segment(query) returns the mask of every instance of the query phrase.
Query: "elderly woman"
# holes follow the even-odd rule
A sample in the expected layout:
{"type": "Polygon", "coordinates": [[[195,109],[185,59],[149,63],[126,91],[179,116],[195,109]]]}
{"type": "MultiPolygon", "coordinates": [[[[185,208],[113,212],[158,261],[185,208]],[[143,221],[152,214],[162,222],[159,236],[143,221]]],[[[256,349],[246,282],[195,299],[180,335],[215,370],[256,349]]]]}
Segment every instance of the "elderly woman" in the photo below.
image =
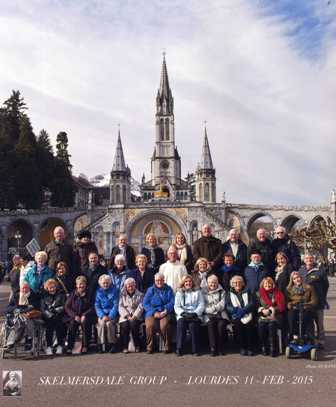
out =
{"type": "Polygon", "coordinates": [[[131,270],[127,268],[126,263],[125,257],[121,254],[116,254],[114,262],[114,266],[109,272],[110,277],[111,275],[112,283],[118,290],[120,292],[123,286],[126,279],[129,278],[135,278],[137,288],[139,288],[141,284],[141,278],[140,274],[138,270],[131,270]]]}
{"type": "Polygon", "coordinates": [[[180,232],[176,234],[172,244],[177,248],[177,259],[179,260],[180,264],[183,264],[186,268],[188,272],[192,272],[191,271],[193,267],[193,256],[191,247],[187,244],[185,235],[181,232],[180,232]]]}
{"type": "Polygon", "coordinates": [[[207,286],[207,277],[212,273],[209,261],[205,258],[202,257],[197,260],[195,264],[194,269],[191,273],[191,275],[193,282],[195,288],[201,288],[201,289],[207,286]]]}
{"type": "Polygon", "coordinates": [[[154,283],[154,278],[155,272],[153,268],[147,264],[147,258],[144,254],[140,254],[136,256],[136,261],[137,271],[139,272],[140,280],[140,285],[139,290],[144,293],[146,292],[148,288],[152,286],[154,283]]]}
{"type": "Polygon", "coordinates": [[[275,286],[274,280],[270,277],[266,277],[261,282],[259,291],[257,294],[258,329],[258,330],[262,348],[262,352],[265,356],[269,354],[273,357],[277,356],[277,329],[282,327],[286,307],[284,294],[275,286]]]}
{"type": "Polygon", "coordinates": [[[58,284],[58,290],[62,292],[68,297],[74,288],[74,283],[69,273],[69,269],[66,263],[62,261],[57,263],[56,268],[56,274],[54,278],[58,284]]]}
{"type": "Polygon", "coordinates": [[[165,257],[164,252],[162,248],[158,246],[157,241],[155,234],[151,233],[149,233],[146,237],[146,246],[141,250],[141,254],[144,254],[147,258],[147,263],[153,268],[155,272],[159,272],[158,271],[160,267],[165,261],[165,257]]]}
{"type": "Polygon", "coordinates": [[[171,320],[173,316],[174,306],[174,293],[171,287],[164,283],[164,275],[161,273],[156,273],[154,277],[154,285],[148,289],[144,297],[143,304],[145,312],[145,319],[147,343],[147,354],[153,354],[153,338],[154,330],[158,330],[163,338],[165,349],[165,353],[171,353],[171,320]]]}
{"type": "Polygon", "coordinates": [[[47,262],[48,258],[47,253],[43,251],[40,251],[35,254],[35,263],[27,272],[24,277],[24,281],[28,283],[30,287],[35,293],[39,293],[43,286],[45,282],[49,279],[54,277],[53,271],[48,267],[47,262]]]}
{"type": "Polygon", "coordinates": [[[253,347],[253,333],[254,329],[253,320],[253,313],[255,309],[255,298],[245,286],[244,280],[242,276],[234,276],[231,280],[230,285],[231,287],[226,300],[226,310],[234,326],[236,335],[240,348],[240,354],[243,356],[254,356],[253,347]]]}
{"type": "Polygon", "coordinates": [[[192,344],[192,351],[193,355],[198,356],[200,355],[199,350],[200,346],[199,342],[199,338],[201,318],[204,310],[204,299],[202,293],[199,288],[195,288],[191,276],[184,276],[181,281],[180,288],[177,292],[175,298],[175,303],[174,307],[176,315],[177,321],[176,344],[176,353],[178,356],[182,356],[184,341],[185,339],[186,329],[189,328],[191,334],[192,344]]]}
{"type": "Polygon", "coordinates": [[[45,292],[42,298],[41,305],[42,318],[45,322],[46,332],[46,342],[47,346],[45,354],[49,356],[53,354],[53,348],[52,350],[54,332],[56,333],[57,343],[56,354],[60,356],[63,352],[65,333],[65,325],[63,321],[64,313],[64,307],[66,299],[65,293],[58,289],[58,285],[55,279],[48,279],[44,285],[45,292]]]}
{"type": "Polygon", "coordinates": [[[83,276],[78,276],[75,281],[75,289],[68,298],[65,304],[65,317],[68,323],[69,328],[68,339],[68,350],[72,350],[75,353],[73,349],[76,337],[79,327],[82,327],[83,333],[82,346],[81,353],[87,353],[89,340],[91,336],[93,320],[95,315],[92,306],[90,297],[87,291],[87,279],[83,276]]]}
{"type": "Polygon", "coordinates": [[[318,303],[318,299],[315,292],[314,288],[311,286],[303,283],[303,280],[299,272],[295,271],[291,273],[290,282],[287,288],[287,300],[289,331],[290,339],[296,341],[300,338],[298,337],[299,329],[299,313],[303,311],[303,326],[302,333],[313,338],[313,326],[314,310],[318,303]]]}
{"type": "Polygon", "coordinates": [[[114,353],[116,352],[117,337],[116,336],[116,328],[118,312],[119,291],[116,286],[112,285],[112,281],[110,276],[106,274],[100,276],[98,282],[99,286],[96,292],[95,301],[95,309],[98,319],[97,327],[98,335],[98,349],[100,353],[107,351],[114,353]]]}
{"type": "Polygon", "coordinates": [[[140,352],[139,326],[143,316],[143,300],[144,294],[136,289],[136,282],[132,277],[125,280],[123,289],[122,289],[119,301],[119,313],[120,317],[119,321],[120,327],[120,332],[123,349],[123,353],[128,353],[129,337],[131,332],[135,347],[135,352],[140,352]]]}
{"type": "Polygon", "coordinates": [[[290,275],[292,271],[292,267],[289,263],[287,255],[283,252],[278,252],[276,256],[276,262],[277,264],[275,270],[275,283],[276,285],[283,294],[286,295],[286,289],[289,283],[290,277],[290,275]]]}
{"type": "Polygon", "coordinates": [[[205,305],[204,309],[203,320],[207,325],[210,350],[212,356],[216,356],[217,354],[224,355],[224,343],[226,332],[226,327],[229,321],[228,315],[225,310],[225,303],[226,295],[224,290],[219,283],[216,275],[210,275],[207,280],[207,286],[203,288],[204,303],[205,305]]]}

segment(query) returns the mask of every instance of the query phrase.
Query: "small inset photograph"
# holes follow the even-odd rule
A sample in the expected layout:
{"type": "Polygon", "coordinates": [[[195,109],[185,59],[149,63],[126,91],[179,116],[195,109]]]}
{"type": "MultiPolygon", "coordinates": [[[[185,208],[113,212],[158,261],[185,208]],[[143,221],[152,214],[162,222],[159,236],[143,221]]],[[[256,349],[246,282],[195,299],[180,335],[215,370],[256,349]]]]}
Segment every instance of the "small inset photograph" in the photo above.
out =
{"type": "Polygon", "coordinates": [[[3,371],[2,376],[2,392],[3,396],[21,396],[22,386],[22,371],[3,371]]]}

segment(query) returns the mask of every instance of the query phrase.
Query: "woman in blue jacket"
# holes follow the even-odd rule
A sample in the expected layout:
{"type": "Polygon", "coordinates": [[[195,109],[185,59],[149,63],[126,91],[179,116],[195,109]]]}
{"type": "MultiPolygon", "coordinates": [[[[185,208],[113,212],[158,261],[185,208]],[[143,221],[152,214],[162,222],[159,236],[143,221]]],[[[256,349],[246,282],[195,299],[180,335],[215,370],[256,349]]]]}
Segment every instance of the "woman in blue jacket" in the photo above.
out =
{"type": "Polygon", "coordinates": [[[95,309],[98,319],[97,327],[98,341],[98,349],[101,353],[109,350],[112,353],[116,352],[116,346],[117,342],[116,331],[118,313],[119,291],[112,283],[111,276],[104,274],[99,277],[98,282],[99,286],[96,292],[95,305],[95,309]],[[108,342],[106,344],[105,337],[108,342]]]}
{"type": "Polygon", "coordinates": [[[154,275],[154,285],[148,289],[145,295],[143,304],[145,312],[145,319],[147,343],[147,353],[149,354],[153,353],[153,339],[154,329],[159,329],[164,341],[165,353],[171,353],[171,338],[172,334],[171,329],[171,320],[173,316],[174,306],[174,294],[172,288],[164,283],[164,276],[161,272],[154,275]]]}
{"type": "Polygon", "coordinates": [[[40,251],[35,254],[35,263],[32,267],[28,269],[26,275],[25,273],[24,281],[28,283],[31,289],[34,293],[39,294],[42,289],[43,292],[43,287],[45,282],[49,279],[54,277],[54,273],[49,268],[47,264],[47,260],[48,258],[47,253],[43,251],[40,251]]]}

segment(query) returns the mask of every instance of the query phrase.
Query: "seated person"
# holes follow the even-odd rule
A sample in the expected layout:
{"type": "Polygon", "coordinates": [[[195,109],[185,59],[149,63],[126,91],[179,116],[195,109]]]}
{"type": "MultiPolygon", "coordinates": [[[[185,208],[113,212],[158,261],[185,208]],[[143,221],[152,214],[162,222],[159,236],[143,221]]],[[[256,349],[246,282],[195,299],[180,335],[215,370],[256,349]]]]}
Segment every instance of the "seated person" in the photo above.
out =
{"type": "Polygon", "coordinates": [[[255,301],[254,297],[251,293],[245,286],[244,280],[242,276],[234,276],[231,280],[230,285],[231,287],[226,299],[226,310],[233,324],[236,335],[240,348],[240,354],[243,356],[254,356],[253,347],[253,334],[254,330],[253,317],[253,313],[255,310],[255,301]]]}
{"type": "Polygon", "coordinates": [[[116,352],[116,346],[117,342],[116,331],[118,312],[119,291],[112,283],[111,276],[104,274],[100,276],[98,281],[99,287],[96,292],[95,301],[95,309],[98,319],[97,327],[98,341],[98,351],[101,353],[109,350],[112,353],[116,352]],[[108,342],[106,344],[105,337],[108,342]]]}
{"type": "Polygon", "coordinates": [[[216,356],[219,352],[221,356],[224,352],[224,342],[226,334],[226,327],[229,321],[228,315],[225,310],[225,303],[226,295],[225,291],[219,283],[216,275],[210,275],[207,280],[207,287],[204,287],[202,291],[203,292],[205,307],[204,309],[203,320],[207,325],[210,350],[212,356],[216,356]]]}
{"type": "Polygon", "coordinates": [[[144,297],[143,306],[144,306],[147,344],[147,354],[153,354],[153,341],[154,329],[158,329],[163,338],[165,349],[165,353],[171,353],[171,344],[172,336],[171,321],[173,317],[174,307],[174,293],[171,287],[164,283],[164,275],[161,273],[157,273],[154,278],[154,285],[148,289],[144,297]]]}
{"type": "Polygon", "coordinates": [[[303,311],[303,325],[302,330],[303,334],[308,336],[313,341],[313,326],[314,310],[318,303],[318,299],[315,292],[314,288],[311,286],[303,283],[303,280],[299,272],[295,271],[291,273],[290,282],[287,288],[287,297],[288,319],[290,340],[298,341],[298,340],[303,338],[299,338],[299,313],[303,311]]]}
{"type": "Polygon", "coordinates": [[[46,329],[46,342],[47,346],[45,354],[49,356],[53,354],[53,337],[55,331],[58,345],[55,353],[60,356],[63,352],[64,342],[66,332],[65,325],[63,320],[64,316],[64,307],[66,299],[66,295],[62,291],[58,289],[58,285],[55,279],[48,279],[44,285],[44,293],[42,297],[41,304],[42,319],[44,320],[46,329]]]}
{"type": "Polygon", "coordinates": [[[87,353],[89,340],[92,332],[92,325],[95,318],[95,314],[92,306],[91,299],[88,293],[87,286],[87,279],[83,276],[78,276],[75,281],[75,289],[66,300],[65,307],[65,318],[68,324],[69,329],[68,338],[68,350],[72,350],[75,353],[73,349],[76,337],[79,327],[81,327],[83,331],[82,347],[81,352],[83,353],[87,353]]]}
{"type": "Polygon", "coordinates": [[[260,339],[262,346],[262,352],[265,356],[269,354],[273,357],[277,356],[277,329],[282,327],[286,307],[284,294],[275,286],[274,280],[270,277],[266,277],[261,282],[259,291],[257,294],[258,329],[260,339]]]}
{"type": "Polygon", "coordinates": [[[16,343],[20,341],[23,336],[25,336],[25,350],[31,350],[33,334],[34,334],[34,319],[40,319],[41,315],[40,308],[40,296],[33,291],[31,289],[27,282],[23,282],[20,289],[20,292],[16,293],[11,299],[6,309],[6,323],[9,328],[9,332],[7,337],[6,346],[11,347],[16,343]]]}
{"type": "Polygon", "coordinates": [[[30,287],[35,293],[39,293],[43,288],[44,283],[50,278],[54,278],[54,272],[48,267],[47,262],[48,258],[47,253],[43,251],[40,251],[35,254],[35,262],[27,271],[23,280],[28,283],[30,287]]]}
{"type": "Polygon", "coordinates": [[[188,275],[183,277],[180,285],[180,289],[176,292],[174,309],[176,314],[177,321],[176,344],[176,353],[178,356],[182,356],[184,341],[185,339],[186,329],[189,328],[191,334],[192,346],[192,354],[199,357],[200,346],[199,342],[201,317],[204,310],[204,299],[201,290],[193,287],[193,279],[188,275]]]}
{"type": "Polygon", "coordinates": [[[140,345],[139,330],[140,324],[143,318],[143,300],[144,294],[136,289],[136,284],[134,278],[129,278],[125,280],[123,289],[122,289],[119,301],[119,314],[120,334],[124,353],[128,353],[129,337],[131,332],[133,339],[136,353],[140,351],[140,345]]]}

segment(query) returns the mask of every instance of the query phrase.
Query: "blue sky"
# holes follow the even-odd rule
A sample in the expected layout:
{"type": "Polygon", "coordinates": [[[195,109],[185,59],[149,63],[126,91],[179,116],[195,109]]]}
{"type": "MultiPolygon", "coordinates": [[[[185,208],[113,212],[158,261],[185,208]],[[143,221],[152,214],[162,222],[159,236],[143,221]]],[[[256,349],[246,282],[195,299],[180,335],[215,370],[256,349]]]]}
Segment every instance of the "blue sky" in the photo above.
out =
{"type": "Polygon", "coordinates": [[[208,136],[217,173],[218,200],[224,190],[228,201],[238,203],[328,204],[331,189],[336,187],[334,158],[336,154],[335,131],[336,2],[325,0],[241,0],[180,1],[138,0],[121,1],[107,0],[56,1],[46,0],[12,1],[2,0],[0,22],[0,100],[4,101],[14,88],[21,90],[28,104],[35,132],[45,128],[54,140],[58,131],[67,130],[75,173],[85,173],[89,177],[111,171],[119,122],[126,160],[134,178],[140,180],[143,172],[149,177],[151,156],[154,145],[155,97],[159,83],[163,48],[167,53],[168,72],[175,103],[176,141],[182,160],[183,175],[194,170],[201,155],[203,131],[203,120],[207,120],[208,136]]]}

